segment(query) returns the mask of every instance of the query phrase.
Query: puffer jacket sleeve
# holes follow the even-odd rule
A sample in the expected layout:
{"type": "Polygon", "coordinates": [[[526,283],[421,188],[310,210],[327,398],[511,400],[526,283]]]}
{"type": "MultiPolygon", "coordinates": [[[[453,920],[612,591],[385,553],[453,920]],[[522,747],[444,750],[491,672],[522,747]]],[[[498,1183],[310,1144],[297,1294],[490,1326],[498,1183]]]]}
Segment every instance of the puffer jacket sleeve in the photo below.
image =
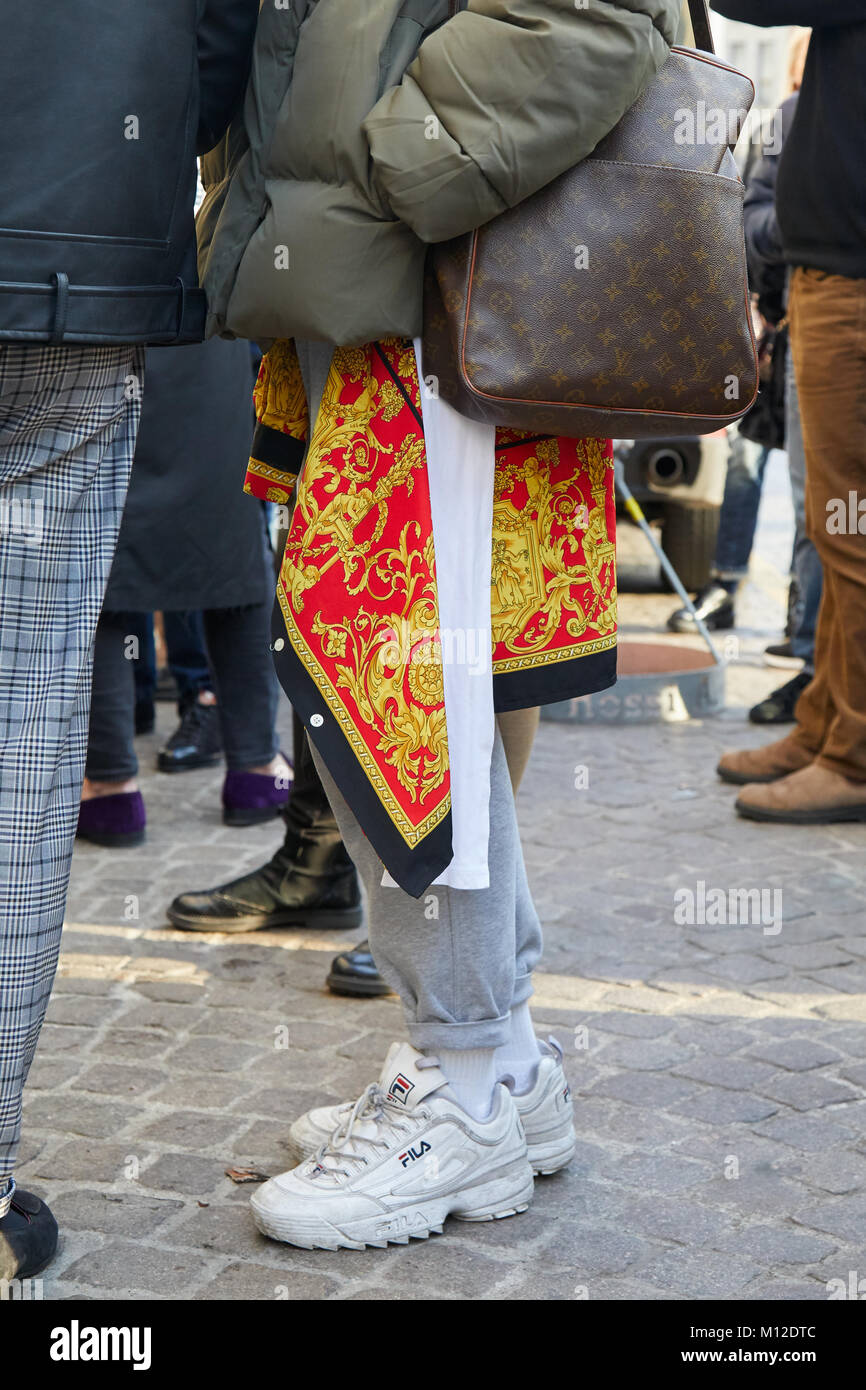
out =
{"type": "Polygon", "coordinates": [[[584,8],[568,0],[469,0],[469,4],[428,37],[399,85],[384,93],[365,120],[376,186],[396,217],[407,223],[424,242],[439,242],[473,229],[520,202],[589,154],[634,102],[667,57],[680,19],[680,0],[593,0],[584,8]]]}

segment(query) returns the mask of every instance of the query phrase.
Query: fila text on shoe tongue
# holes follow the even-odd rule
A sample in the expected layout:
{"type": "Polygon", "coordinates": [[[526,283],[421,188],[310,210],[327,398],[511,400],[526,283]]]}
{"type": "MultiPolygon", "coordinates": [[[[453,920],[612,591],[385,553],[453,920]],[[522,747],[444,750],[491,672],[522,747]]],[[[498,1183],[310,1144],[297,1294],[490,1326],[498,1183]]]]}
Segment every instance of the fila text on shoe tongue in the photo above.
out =
{"type": "Polygon", "coordinates": [[[405,1042],[389,1052],[379,1080],[379,1085],[390,1101],[407,1110],[413,1110],[419,1103],[433,1092],[446,1085],[446,1079],[438,1065],[424,1065],[419,1070],[418,1062],[427,1062],[424,1054],[405,1042]]]}

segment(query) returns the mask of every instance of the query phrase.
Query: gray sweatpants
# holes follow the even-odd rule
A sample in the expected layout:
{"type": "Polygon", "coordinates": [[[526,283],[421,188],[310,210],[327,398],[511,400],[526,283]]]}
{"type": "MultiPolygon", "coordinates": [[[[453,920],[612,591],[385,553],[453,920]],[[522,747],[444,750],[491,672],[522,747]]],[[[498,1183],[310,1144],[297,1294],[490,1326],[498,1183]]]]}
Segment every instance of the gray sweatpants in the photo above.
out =
{"type": "Polygon", "coordinates": [[[514,799],[501,737],[497,729],[491,767],[489,862],[490,888],[463,891],[436,884],[418,901],[396,887],[382,887],[383,866],[314,748],[313,755],[347,849],[366,889],[370,946],[380,973],[402,999],[411,1041],[419,1050],[490,1048],[502,1045],[508,1038],[510,1009],[532,995],[531,975],[542,951],[541,928],[527,882],[515,812],[514,799]]]}
{"type": "MultiPolygon", "coordinates": [[[[508,1037],[510,1008],[531,996],[531,974],[541,954],[541,930],[527,882],[514,807],[514,797],[500,733],[497,728],[491,767],[489,862],[490,888],[482,890],[459,890],[435,885],[418,901],[397,887],[382,887],[383,866],[312,744],[313,755],[345,844],[366,889],[371,949],[379,972],[403,1000],[411,1042],[421,1050],[499,1047],[508,1037]]],[[[316,418],[333,353],[328,344],[297,341],[296,345],[312,421],[316,418]]]]}

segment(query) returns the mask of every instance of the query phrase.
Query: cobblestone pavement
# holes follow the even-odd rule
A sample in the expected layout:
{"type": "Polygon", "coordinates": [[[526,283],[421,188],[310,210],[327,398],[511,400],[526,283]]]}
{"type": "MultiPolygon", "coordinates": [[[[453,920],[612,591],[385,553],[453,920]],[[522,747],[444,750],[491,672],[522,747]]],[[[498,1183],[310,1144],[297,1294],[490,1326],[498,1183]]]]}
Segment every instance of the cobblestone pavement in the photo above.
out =
{"type": "MultiPolygon", "coordinates": [[[[784,555],[788,525],[782,502],[763,519],[761,556],[743,606],[739,659],[729,671],[729,708],[722,719],[690,724],[618,728],[543,723],[519,804],[528,865],[548,943],[533,1010],[540,1030],[560,1038],[576,1100],[579,1152],[569,1172],[537,1182],[535,1202],[524,1216],[485,1225],[447,1224],[444,1236],[383,1252],[306,1252],[268,1242],[256,1233],[245,1206],[249,1190],[224,1176],[230,1164],[282,1171],[288,1123],[302,1107],[355,1095],[372,1077],[402,1021],[396,1002],[336,1000],[324,988],[324,972],[339,935],[284,932],[198,937],[165,929],[164,906],[175,892],[212,883],[259,863],[279,840],[279,829],[235,831],[218,821],[220,770],[169,778],[144,771],[150,836],[144,848],[114,853],[83,845],[76,853],[62,968],[30,1082],[21,1180],[50,1196],[63,1230],[62,1250],[44,1280],[45,1298],[438,1299],[826,1299],[828,1280],[866,1276],[866,908],[866,827],[791,830],[739,821],[712,770],[722,748],[762,742],[764,735],[744,722],[745,708],[780,681],[757,657],[782,613],[783,585],[771,557],[784,555]],[[775,926],[678,924],[674,895],[703,881],[709,888],[781,890],[783,911],[775,926]],[[589,787],[575,789],[576,766],[588,768],[589,787]]],[[[660,628],[671,597],[644,593],[622,601],[626,628],[660,628]]],[[[143,768],[153,765],[154,738],[140,740],[143,768]]],[[[168,732],[172,711],[162,706],[159,731],[168,732]]]]}

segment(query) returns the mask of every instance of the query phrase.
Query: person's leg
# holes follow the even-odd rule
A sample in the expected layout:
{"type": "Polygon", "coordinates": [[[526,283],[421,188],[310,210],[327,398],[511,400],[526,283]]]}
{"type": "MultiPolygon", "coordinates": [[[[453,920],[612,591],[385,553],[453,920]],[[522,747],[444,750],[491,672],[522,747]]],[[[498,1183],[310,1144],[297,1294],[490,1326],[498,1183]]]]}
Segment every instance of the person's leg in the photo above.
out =
{"type": "Polygon", "coordinates": [[[177,773],[215,765],[220,761],[222,754],[222,735],[213,678],[206,648],[202,613],[198,610],[163,612],[163,627],[169,668],[174,678],[178,693],[177,710],[181,721],[157,753],[157,770],[168,773],[177,773]]]}
{"type": "Polygon", "coordinates": [[[294,711],[292,716],[294,777],[290,802],[283,815],[286,825],[286,851],[289,858],[294,860],[304,844],[315,845],[322,855],[336,858],[342,868],[352,864],[341,838],[338,826],[301,720],[294,711]]]}
{"type": "Polygon", "coordinates": [[[135,723],[134,634],[131,630],[133,614],[103,611],[98,622],[94,645],[93,676],[87,758],[77,830],[77,837],[108,848],[132,848],[145,839],[146,811],[137,780],[138,764],[134,746],[135,723]]]}
{"type": "Polygon", "coordinates": [[[762,725],[795,723],[797,703],[814,676],[815,631],[823,584],[822,568],[815,546],[806,533],[806,508],[805,497],[806,475],[805,453],[792,353],[789,345],[786,360],[786,445],[795,518],[795,536],[793,546],[785,642],[767,647],[765,658],[770,665],[802,666],[794,675],[753,706],[749,713],[750,722],[762,725]]]}
{"type": "Polygon", "coordinates": [[[155,696],[157,676],[153,614],[149,612],[129,613],[129,632],[137,640],[138,654],[133,660],[135,687],[135,735],[152,732],[155,721],[155,696]]]}
{"type": "Polygon", "coordinates": [[[0,1190],[13,1171],[20,1133],[21,1096],[40,1031],[55,972],[87,744],[92,644],[119,528],[140,412],[143,350],[129,347],[37,346],[5,344],[0,352],[0,579],[0,1038],[0,1190]],[[33,536],[19,527],[19,519],[34,522],[33,536]]]}
{"type": "Polygon", "coordinates": [[[95,793],[87,784],[122,784],[133,782],[139,770],[134,745],[134,721],[135,699],[134,662],[129,656],[130,614],[103,611],[98,622],[94,643],[91,708],[83,799],[95,793]]]}
{"type": "MultiPolygon", "coordinates": [[[[379,974],[368,941],[363,941],[357,947],[338,953],[332,960],[327,982],[332,991],[339,994],[367,996],[389,993],[389,987],[379,974]]],[[[497,718],[513,793],[516,795],[528,763],[539,722],[540,709],[535,707],[500,713],[497,718]]],[[[528,1005],[524,1004],[513,1007],[510,1019],[511,1035],[505,1049],[497,1052],[497,1063],[507,1070],[508,1060],[518,1055],[523,1061],[517,1064],[523,1082],[527,1069],[526,1058],[535,1055],[527,1034],[531,1028],[528,1005]]],[[[528,943],[532,940],[532,907],[531,900],[525,918],[522,910],[518,914],[517,945],[520,954],[523,939],[521,929],[524,919],[529,925],[528,943]]]]}
{"type": "Polygon", "coordinates": [[[274,597],[270,593],[263,603],[228,609],[208,609],[203,614],[204,632],[218,705],[224,751],[229,770],[246,771],[269,769],[278,756],[276,725],[279,689],[270,648],[270,620],[274,597]]]}
{"type": "Polygon", "coordinates": [[[163,613],[163,629],[165,640],[168,666],[175,679],[178,691],[178,705],[180,714],[189,702],[195,700],[202,691],[212,692],[213,684],[206,647],[202,612],[196,610],[183,611],[167,611],[163,613]]]}
{"type": "Polygon", "coordinates": [[[866,518],[858,512],[866,493],[866,282],[814,271],[797,270],[793,278],[790,300],[791,334],[806,454],[807,528],[823,565],[824,589],[816,635],[815,676],[795,708],[798,727],[792,739],[809,762],[799,770],[765,787],[747,787],[737,801],[737,811],[753,819],[803,824],[866,819],[866,518]]]}
{"type": "Polygon", "coordinates": [[[301,722],[294,716],[294,775],[288,805],[281,811],[286,827],[284,842],[269,861],[258,869],[211,889],[183,893],[174,899],[166,912],[172,924],[186,930],[245,931],[274,927],[333,928],[349,931],[362,925],[363,915],[357,872],[342,843],[340,833],[313,760],[301,722]]]}
{"type": "Polygon", "coordinates": [[[805,673],[814,673],[815,636],[823,586],[823,571],[817,549],[807,533],[806,522],[806,457],[793,353],[789,346],[786,380],[786,443],[795,517],[795,536],[792,561],[795,595],[791,617],[791,649],[794,656],[803,659],[805,673]]]}
{"type": "MultiPolygon", "coordinates": [[[[765,470],[770,451],[748,440],[734,428],[728,431],[729,451],[725,490],[721,509],[714,561],[709,580],[696,594],[694,604],[697,615],[710,630],[731,629],[735,624],[735,598],[740,585],[747,576],[757,523],[765,470]]],[[[697,633],[695,618],[688,608],[680,607],[670,615],[667,625],[670,630],[679,633],[697,633]]]]}
{"type": "Polygon", "coordinates": [[[269,1181],[251,1200],[258,1228],[282,1241],[327,1247],[404,1237],[404,1232],[436,1229],[447,1212],[469,1220],[505,1216],[523,1210],[533,1192],[526,1175],[558,1172],[572,1160],[575,1146],[572,1105],[559,1050],[537,1044],[526,1003],[541,945],[540,928],[525,878],[510,783],[500,735],[496,733],[490,779],[489,889],[461,891],[433,883],[420,902],[394,887],[382,888],[382,866],[317,754],[316,760],[344,837],[368,891],[371,936],[383,971],[401,997],[413,1046],[393,1044],[376,1084],[366,1089],[356,1102],[306,1111],[289,1129],[290,1144],[302,1162],[294,1169],[269,1181]],[[370,1222],[358,1194],[389,1192],[384,1218],[370,1222]],[[430,1132],[429,1174],[417,1171],[404,1184],[393,1177],[423,1153],[430,1132]],[[321,1204],[316,1179],[329,1170],[334,1173],[334,1196],[321,1204]],[[530,1063],[534,1081],[521,1088],[519,1066],[500,1067],[506,1050],[509,1062],[530,1063]],[[375,1152],[376,1166],[370,1173],[356,1162],[360,1143],[375,1152]],[[458,1125],[460,1163],[449,1162],[449,1124],[458,1125]],[[507,1124],[516,1111],[523,1144],[516,1147],[507,1124]],[[417,1177],[423,1178],[424,1210],[416,1209],[417,1177]]]}
{"type": "Polygon", "coordinates": [[[393,887],[382,887],[382,864],[333,782],[318,753],[313,754],[347,849],[367,890],[370,944],[381,974],[402,999],[411,1041],[419,1049],[449,1054],[463,1050],[490,1053],[486,1059],[476,1059],[480,1081],[496,1076],[493,1052],[511,1041],[511,1007],[523,1004],[531,994],[531,975],[541,951],[541,930],[526,881],[509,776],[501,738],[497,736],[491,766],[490,837],[489,856],[490,888],[464,891],[434,884],[420,901],[393,887]]]}
{"type": "Polygon", "coordinates": [[[205,635],[213,674],[222,741],[228,769],[222,790],[223,820],[230,825],[252,825],[275,817],[288,802],[292,768],[277,746],[276,720],[279,690],[270,649],[270,614],[272,599],[270,593],[265,601],[244,607],[206,610],[204,616],[205,635]]]}
{"type": "Polygon", "coordinates": [[[721,511],[713,573],[716,580],[732,592],[747,575],[756,530],[764,476],[769,451],[746,439],[736,429],[731,439],[725,489],[721,511]]]}
{"type": "Polygon", "coordinates": [[[821,559],[825,576],[825,598],[819,618],[819,634],[815,655],[816,679],[801,698],[797,711],[801,739],[826,765],[848,777],[866,781],[866,538],[848,523],[849,494],[866,499],[866,283],[800,271],[794,277],[791,300],[792,341],[807,463],[807,530],[821,559]],[[844,504],[845,527],[837,529],[832,520],[836,500],[844,504]]]}
{"type": "Polygon", "coordinates": [[[497,715],[497,721],[503,745],[513,792],[516,795],[528,764],[540,720],[540,707],[532,707],[524,709],[502,712],[497,715]]]}

